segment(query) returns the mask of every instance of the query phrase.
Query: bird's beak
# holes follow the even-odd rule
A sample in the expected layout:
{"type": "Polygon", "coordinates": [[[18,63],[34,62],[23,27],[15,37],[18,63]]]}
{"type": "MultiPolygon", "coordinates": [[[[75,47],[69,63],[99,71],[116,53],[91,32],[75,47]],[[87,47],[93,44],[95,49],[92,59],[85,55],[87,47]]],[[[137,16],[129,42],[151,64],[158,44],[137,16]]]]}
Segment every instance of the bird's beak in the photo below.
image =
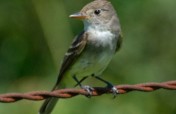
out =
{"type": "Polygon", "coordinates": [[[89,18],[87,16],[80,13],[76,13],[72,14],[68,17],[73,18],[83,20],[89,18]]]}

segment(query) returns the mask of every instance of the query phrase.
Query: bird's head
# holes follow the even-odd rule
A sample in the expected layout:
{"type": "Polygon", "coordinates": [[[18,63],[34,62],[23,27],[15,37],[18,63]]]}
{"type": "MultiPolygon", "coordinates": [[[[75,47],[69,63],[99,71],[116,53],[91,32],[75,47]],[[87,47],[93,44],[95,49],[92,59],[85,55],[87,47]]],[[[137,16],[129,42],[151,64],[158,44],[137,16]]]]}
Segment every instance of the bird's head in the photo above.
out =
{"type": "Polygon", "coordinates": [[[80,12],[70,15],[71,18],[75,18],[78,19],[83,20],[83,21],[86,27],[87,26],[102,26],[100,27],[106,26],[107,29],[107,27],[109,22],[114,18],[118,20],[116,13],[116,12],[110,2],[106,0],[94,0],[94,1],[88,4],[82,8],[80,12]]]}

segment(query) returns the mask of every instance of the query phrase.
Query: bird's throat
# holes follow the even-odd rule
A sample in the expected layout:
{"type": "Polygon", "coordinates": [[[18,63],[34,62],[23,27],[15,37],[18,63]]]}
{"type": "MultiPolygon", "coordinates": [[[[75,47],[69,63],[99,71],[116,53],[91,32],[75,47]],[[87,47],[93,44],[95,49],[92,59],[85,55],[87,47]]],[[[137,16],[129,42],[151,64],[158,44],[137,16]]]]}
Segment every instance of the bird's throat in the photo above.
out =
{"type": "Polygon", "coordinates": [[[89,36],[88,37],[88,42],[89,40],[92,44],[93,43],[98,46],[109,47],[113,50],[114,46],[112,46],[116,44],[113,43],[115,39],[115,35],[109,30],[104,30],[106,29],[101,30],[103,29],[89,27],[86,31],[87,32],[89,36]]]}

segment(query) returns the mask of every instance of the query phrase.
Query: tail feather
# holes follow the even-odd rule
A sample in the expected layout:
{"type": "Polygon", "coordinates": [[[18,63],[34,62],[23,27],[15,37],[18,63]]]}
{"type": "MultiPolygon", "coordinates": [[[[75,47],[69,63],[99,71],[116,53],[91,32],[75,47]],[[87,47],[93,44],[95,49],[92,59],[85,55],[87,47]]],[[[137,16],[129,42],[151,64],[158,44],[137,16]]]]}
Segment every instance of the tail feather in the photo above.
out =
{"type": "MultiPolygon", "coordinates": [[[[42,105],[39,111],[39,114],[51,114],[52,111],[56,104],[59,99],[55,97],[51,97],[47,99],[46,99],[42,105]]],[[[60,87],[56,86],[51,90],[54,91],[52,90],[60,89],[58,88],[60,87]]]]}
{"type": "Polygon", "coordinates": [[[52,98],[49,98],[46,100],[45,101],[40,109],[39,114],[51,114],[52,111],[58,100],[58,98],[50,97],[52,98]]]}

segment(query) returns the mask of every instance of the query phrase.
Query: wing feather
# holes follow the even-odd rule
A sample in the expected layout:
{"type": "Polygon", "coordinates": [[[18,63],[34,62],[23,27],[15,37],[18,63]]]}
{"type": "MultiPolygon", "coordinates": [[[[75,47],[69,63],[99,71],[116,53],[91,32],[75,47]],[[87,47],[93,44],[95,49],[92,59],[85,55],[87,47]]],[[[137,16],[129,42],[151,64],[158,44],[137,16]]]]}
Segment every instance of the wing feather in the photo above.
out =
{"type": "Polygon", "coordinates": [[[116,52],[121,48],[123,37],[123,35],[121,33],[119,34],[117,40],[118,38],[116,48],[115,52],[116,52]]]}
{"type": "Polygon", "coordinates": [[[64,57],[61,67],[60,71],[56,85],[57,86],[62,79],[65,73],[71,66],[74,62],[79,56],[84,49],[86,45],[87,41],[88,34],[87,33],[83,31],[84,32],[82,32],[77,36],[76,37],[73,41],[71,46],[68,50],[64,57]]]}

